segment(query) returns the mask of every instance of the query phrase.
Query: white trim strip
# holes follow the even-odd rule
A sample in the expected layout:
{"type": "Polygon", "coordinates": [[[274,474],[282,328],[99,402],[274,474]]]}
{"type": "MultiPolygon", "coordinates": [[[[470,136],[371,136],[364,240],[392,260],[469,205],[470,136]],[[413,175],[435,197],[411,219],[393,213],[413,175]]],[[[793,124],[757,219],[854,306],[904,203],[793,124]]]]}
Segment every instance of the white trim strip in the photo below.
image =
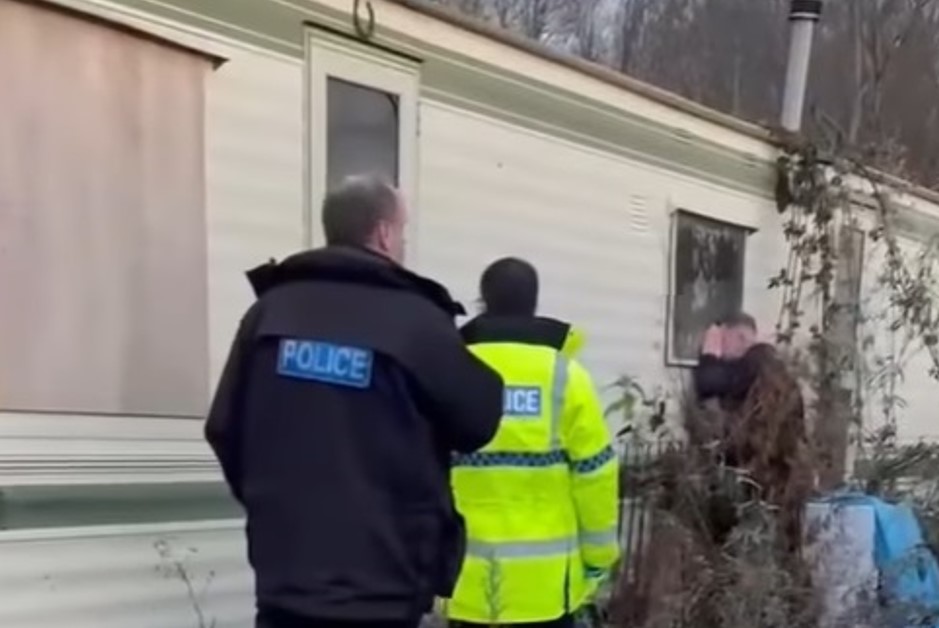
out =
{"type": "Polygon", "coordinates": [[[184,533],[240,531],[244,530],[244,520],[210,520],[190,522],[151,524],[135,524],[61,528],[49,528],[4,532],[0,531],[0,544],[11,543],[54,541],[124,537],[147,536],[184,533]]]}

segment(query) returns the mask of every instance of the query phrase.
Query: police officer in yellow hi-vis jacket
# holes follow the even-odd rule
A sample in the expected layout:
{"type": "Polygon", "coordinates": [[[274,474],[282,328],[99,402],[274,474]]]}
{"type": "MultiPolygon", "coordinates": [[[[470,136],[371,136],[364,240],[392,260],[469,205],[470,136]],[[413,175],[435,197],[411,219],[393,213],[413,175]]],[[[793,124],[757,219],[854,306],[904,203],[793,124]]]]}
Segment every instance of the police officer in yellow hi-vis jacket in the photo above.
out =
{"type": "Polygon", "coordinates": [[[582,340],[567,323],[535,315],[538,296],[537,270],[523,260],[508,258],[493,263],[482,275],[480,288],[484,313],[463,327],[462,334],[473,353],[501,375],[505,383],[503,419],[494,439],[480,452],[455,457],[452,480],[458,508],[467,521],[467,552],[455,593],[446,606],[451,625],[466,626],[499,624],[556,627],[574,626],[573,613],[589,601],[600,579],[608,573],[618,558],[618,466],[598,396],[589,374],[573,357],[582,340]]]}

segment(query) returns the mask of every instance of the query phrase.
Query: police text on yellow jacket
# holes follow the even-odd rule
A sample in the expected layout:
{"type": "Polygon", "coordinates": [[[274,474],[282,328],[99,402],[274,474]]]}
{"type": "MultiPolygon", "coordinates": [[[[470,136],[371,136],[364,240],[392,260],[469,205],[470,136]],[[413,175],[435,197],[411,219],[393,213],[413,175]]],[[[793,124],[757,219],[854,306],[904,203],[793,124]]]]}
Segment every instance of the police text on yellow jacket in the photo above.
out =
{"type": "Polygon", "coordinates": [[[597,575],[608,572],[618,557],[617,520],[618,466],[596,390],[587,371],[573,358],[571,348],[583,340],[565,324],[551,319],[495,319],[483,316],[468,324],[463,333],[473,352],[501,374],[505,383],[504,417],[494,440],[480,452],[455,458],[453,480],[458,508],[466,519],[468,535],[467,554],[453,599],[447,604],[449,617],[463,621],[513,623],[548,621],[579,609],[594,592],[597,575]]]}

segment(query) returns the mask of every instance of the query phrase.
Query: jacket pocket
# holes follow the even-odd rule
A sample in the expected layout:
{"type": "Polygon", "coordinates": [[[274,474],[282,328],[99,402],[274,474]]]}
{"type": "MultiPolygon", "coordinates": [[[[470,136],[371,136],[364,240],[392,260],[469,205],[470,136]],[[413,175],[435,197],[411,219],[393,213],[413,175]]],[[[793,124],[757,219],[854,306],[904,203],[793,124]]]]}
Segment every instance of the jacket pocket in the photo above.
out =
{"type": "Polygon", "coordinates": [[[411,510],[404,515],[403,538],[409,559],[416,575],[420,590],[430,598],[437,597],[450,597],[454,590],[462,567],[466,546],[465,526],[463,518],[457,512],[443,513],[436,509],[423,510],[411,510]]]}
{"type": "Polygon", "coordinates": [[[434,575],[439,549],[439,540],[441,536],[441,527],[438,515],[431,510],[409,509],[401,513],[399,521],[404,552],[409,563],[408,567],[415,579],[415,586],[421,597],[433,597],[433,587],[434,575]]]}

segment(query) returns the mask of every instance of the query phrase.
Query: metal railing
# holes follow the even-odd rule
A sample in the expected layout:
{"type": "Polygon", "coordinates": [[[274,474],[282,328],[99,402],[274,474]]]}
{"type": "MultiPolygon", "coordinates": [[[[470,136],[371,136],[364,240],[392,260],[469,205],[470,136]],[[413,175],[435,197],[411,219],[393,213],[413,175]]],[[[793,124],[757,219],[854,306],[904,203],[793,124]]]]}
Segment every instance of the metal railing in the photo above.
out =
{"type": "Polygon", "coordinates": [[[653,443],[623,443],[620,450],[621,472],[619,537],[623,553],[623,561],[619,577],[632,584],[640,583],[645,570],[643,562],[644,549],[649,539],[655,521],[654,502],[662,487],[654,485],[661,480],[652,470],[665,454],[681,453],[685,451],[685,444],[675,441],[658,441],[653,443]]]}

